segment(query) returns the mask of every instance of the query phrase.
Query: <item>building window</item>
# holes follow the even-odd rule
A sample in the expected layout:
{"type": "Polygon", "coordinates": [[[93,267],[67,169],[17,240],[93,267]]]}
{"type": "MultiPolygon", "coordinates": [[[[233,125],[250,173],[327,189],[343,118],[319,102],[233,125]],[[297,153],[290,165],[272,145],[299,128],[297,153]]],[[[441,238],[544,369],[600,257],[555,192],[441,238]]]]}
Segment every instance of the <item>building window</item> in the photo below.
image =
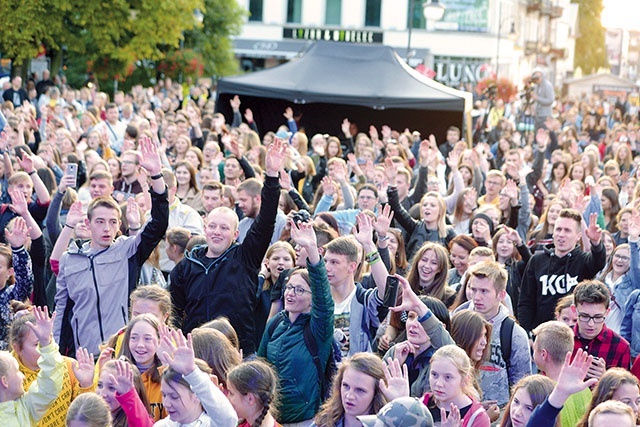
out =
{"type": "Polygon", "coordinates": [[[341,6],[342,0],[326,0],[325,25],[334,25],[339,26],[341,23],[341,6]]]}
{"type": "Polygon", "coordinates": [[[423,0],[409,0],[408,5],[408,20],[407,22],[408,28],[419,29],[426,29],[426,20],[423,13],[423,7],[422,9],[423,0]],[[411,13],[412,3],[413,5],[413,14],[411,17],[411,13]]]}
{"type": "Polygon", "coordinates": [[[381,17],[381,0],[366,0],[365,22],[365,26],[370,27],[380,27],[381,17]]]}
{"type": "Polygon", "coordinates": [[[262,21],[263,19],[263,0],[250,0],[249,5],[249,13],[250,11],[249,21],[262,21]]]}
{"type": "Polygon", "coordinates": [[[302,0],[288,0],[287,5],[287,23],[301,23],[302,0]]]}

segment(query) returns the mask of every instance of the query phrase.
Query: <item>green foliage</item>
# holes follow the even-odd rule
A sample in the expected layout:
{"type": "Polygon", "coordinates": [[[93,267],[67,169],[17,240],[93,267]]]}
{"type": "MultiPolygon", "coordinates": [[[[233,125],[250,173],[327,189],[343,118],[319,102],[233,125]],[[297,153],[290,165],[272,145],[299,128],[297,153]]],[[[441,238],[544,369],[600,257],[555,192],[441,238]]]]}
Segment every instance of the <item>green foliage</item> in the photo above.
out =
{"type": "Polygon", "coordinates": [[[605,43],[605,31],[601,23],[601,13],[603,9],[602,0],[572,0],[573,3],[579,4],[578,21],[578,36],[576,40],[574,67],[579,67],[587,74],[595,73],[597,69],[604,67],[608,67],[608,62],[605,43]]]}
{"type": "Polygon", "coordinates": [[[185,46],[191,47],[202,55],[205,66],[205,74],[211,76],[223,76],[237,73],[238,69],[237,62],[234,57],[232,43],[228,36],[233,35],[239,35],[245,18],[248,12],[240,7],[236,0],[204,0],[205,13],[202,29],[185,33],[185,46]]]}
{"type": "Polygon", "coordinates": [[[100,81],[138,79],[156,75],[156,65],[171,63],[183,68],[184,77],[206,74],[219,76],[235,73],[237,68],[229,35],[239,35],[246,12],[234,0],[119,0],[88,2],[84,0],[0,0],[0,14],[3,18],[3,25],[0,34],[0,52],[2,56],[13,59],[16,65],[27,63],[44,45],[50,55],[55,57],[65,45],[68,50],[67,65],[81,68],[68,73],[74,74],[74,80],[79,80],[86,70],[93,71],[100,81]],[[193,15],[196,8],[204,13],[203,23],[199,23],[193,15]],[[180,43],[184,36],[187,49],[181,52],[180,43]]]}

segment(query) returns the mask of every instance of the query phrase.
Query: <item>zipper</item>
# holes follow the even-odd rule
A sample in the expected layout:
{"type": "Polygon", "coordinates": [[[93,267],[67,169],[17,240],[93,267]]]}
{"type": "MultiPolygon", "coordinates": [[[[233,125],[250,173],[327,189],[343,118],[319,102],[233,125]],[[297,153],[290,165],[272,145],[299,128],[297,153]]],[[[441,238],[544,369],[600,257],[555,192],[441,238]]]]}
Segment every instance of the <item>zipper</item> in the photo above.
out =
{"type": "Polygon", "coordinates": [[[127,325],[128,322],[127,321],[125,309],[124,307],[121,307],[122,317],[125,325],[127,325]]]}
{"type": "Polygon", "coordinates": [[[101,341],[101,343],[105,341],[104,337],[104,333],[102,324],[102,320],[100,300],[100,295],[98,287],[97,279],[95,274],[94,263],[94,259],[95,255],[93,256],[89,256],[88,258],[90,262],[90,270],[92,274],[93,281],[94,287],[96,294],[96,299],[97,311],[101,341]]]}
{"type": "Polygon", "coordinates": [[[77,346],[77,348],[80,348],[79,332],[78,325],[78,320],[76,317],[75,321],[76,325],[75,332],[76,337],[75,335],[77,346]]]}

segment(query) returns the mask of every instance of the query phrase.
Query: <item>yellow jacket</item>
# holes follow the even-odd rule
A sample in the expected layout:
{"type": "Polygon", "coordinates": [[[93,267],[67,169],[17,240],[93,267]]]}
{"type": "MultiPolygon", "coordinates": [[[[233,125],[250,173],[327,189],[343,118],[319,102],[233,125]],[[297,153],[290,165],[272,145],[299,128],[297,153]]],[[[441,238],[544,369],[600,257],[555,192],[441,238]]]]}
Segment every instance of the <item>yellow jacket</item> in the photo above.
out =
{"type": "Polygon", "coordinates": [[[38,348],[41,355],[38,361],[40,371],[36,377],[36,381],[32,383],[24,395],[17,399],[0,403],[0,420],[2,420],[2,427],[22,427],[35,425],[45,414],[53,401],[57,398],[62,387],[63,376],[66,369],[66,364],[59,352],[57,344],[53,341],[48,346],[38,348]]]}
{"type": "MultiPolygon", "coordinates": [[[[81,388],[79,383],[75,377],[72,368],[74,360],[63,356],[66,368],[63,371],[62,388],[58,396],[51,405],[36,427],[65,427],[66,414],[69,406],[74,399],[81,393],[94,390],[93,385],[87,388],[81,388]]],[[[15,353],[12,353],[18,362],[20,371],[25,375],[24,388],[27,389],[33,382],[36,378],[39,371],[35,371],[25,366],[15,353]]]]}

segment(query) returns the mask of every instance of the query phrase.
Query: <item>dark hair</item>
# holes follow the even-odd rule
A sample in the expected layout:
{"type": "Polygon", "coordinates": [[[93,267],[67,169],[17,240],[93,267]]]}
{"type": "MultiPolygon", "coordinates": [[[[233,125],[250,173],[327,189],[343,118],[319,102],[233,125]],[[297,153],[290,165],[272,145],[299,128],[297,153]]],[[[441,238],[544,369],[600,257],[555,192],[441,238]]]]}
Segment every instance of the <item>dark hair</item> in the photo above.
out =
{"type": "Polygon", "coordinates": [[[607,286],[603,283],[597,280],[586,280],[579,283],[574,290],[574,304],[577,306],[582,303],[593,304],[604,304],[605,308],[609,308],[610,302],[610,292],[607,286]]]}
{"type": "Polygon", "coordinates": [[[278,377],[272,368],[265,362],[258,360],[253,360],[241,364],[232,369],[228,374],[228,381],[241,395],[253,394],[258,402],[262,405],[262,411],[259,416],[255,419],[251,427],[260,427],[264,419],[269,412],[275,417],[277,414],[277,409],[279,384],[278,377]]]}

